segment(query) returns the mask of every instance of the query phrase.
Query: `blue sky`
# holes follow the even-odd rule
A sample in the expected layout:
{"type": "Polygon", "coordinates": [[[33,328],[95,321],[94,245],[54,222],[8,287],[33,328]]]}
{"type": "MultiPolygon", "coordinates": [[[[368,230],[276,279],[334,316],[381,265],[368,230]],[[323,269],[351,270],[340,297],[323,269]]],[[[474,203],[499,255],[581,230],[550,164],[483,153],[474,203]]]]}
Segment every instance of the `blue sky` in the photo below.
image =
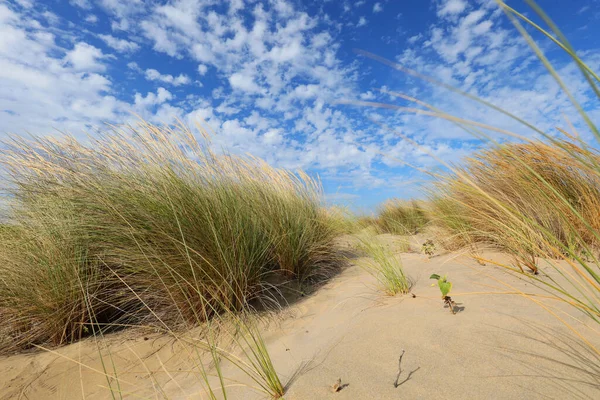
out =
{"type": "MultiPolygon", "coordinates": [[[[411,104],[380,91],[396,91],[420,98],[452,114],[533,135],[522,127],[479,105],[357,54],[355,48],[367,50],[491,101],[553,133],[556,127],[568,127],[565,117],[577,128],[583,128],[567,99],[536,60],[531,51],[492,0],[301,1],[201,0],[144,1],[138,0],[12,0],[0,2],[0,136],[10,133],[56,134],[59,130],[81,135],[110,123],[133,122],[132,112],[154,123],[171,123],[177,118],[191,126],[201,121],[215,132],[213,146],[237,153],[252,153],[279,167],[305,170],[321,177],[329,200],[367,211],[387,197],[416,197],[427,176],[412,167],[436,172],[441,161],[455,163],[483,145],[467,133],[447,121],[401,112],[339,103],[350,99],[404,105],[411,104]],[[397,132],[381,128],[383,123],[397,132]]],[[[540,4],[555,19],[587,62],[596,70],[600,64],[598,49],[600,8],[597,0],[540,0],[540,4]]],[[[576,68],[555,48],[543,39],[540,43],[578,99],[596,117],[598,108],[576,68]]],[[[523,1],[510,1],[516,9],[528,11],[523,1]]]]}

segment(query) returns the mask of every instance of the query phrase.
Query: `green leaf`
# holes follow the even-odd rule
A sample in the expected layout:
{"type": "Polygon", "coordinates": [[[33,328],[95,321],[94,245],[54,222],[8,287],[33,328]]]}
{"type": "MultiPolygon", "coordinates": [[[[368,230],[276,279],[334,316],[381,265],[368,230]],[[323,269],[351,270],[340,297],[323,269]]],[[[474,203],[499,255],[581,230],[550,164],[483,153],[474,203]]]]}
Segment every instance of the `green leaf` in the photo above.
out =
{"type": "Polygon", "coordinates": [[[430,280],[431,279],[439,280],[440,278],[441,277],[437,274],[433,274],[430,276],[430,280]]]}
{"type": "Polygon", "coordinates": [[[448,281],[445,278],[443,279],[438,280],[438,285],[441,291],[442,295],[442,297],[446,297],[449,293],[452,287],[452,283],[448,281]]]}

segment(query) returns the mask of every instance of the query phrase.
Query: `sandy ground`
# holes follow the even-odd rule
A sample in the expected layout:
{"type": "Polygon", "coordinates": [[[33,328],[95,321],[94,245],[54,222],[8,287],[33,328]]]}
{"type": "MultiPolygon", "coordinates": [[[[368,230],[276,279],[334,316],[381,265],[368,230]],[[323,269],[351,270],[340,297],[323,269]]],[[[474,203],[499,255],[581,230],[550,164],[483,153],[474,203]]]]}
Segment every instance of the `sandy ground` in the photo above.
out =
{"type": "MultiPolygon", "coordinates": [[[[531,300],[517,295],[491,293],[512,291],[516,288],[530,292],[540,292],[530,285],[489,266],[483,267],[465,257],[447,254],[430,259],[422,254],[401,254],[406,271],[414,280],[412,294],[390,298],[381,294],[373,277],[356,266],[349,267],[312,295],[290,306],[268,325],[264,335],[274,363],[283,381],[290,383],[285,399],[522,399],[552,398],[557,399],[600,398],[600,361],[568,331],[560,321],[531,300]],[[428,278],[432,273],[447,274],[454,285],[452,297],[457,303],[459,312],[454,316],[443,306],[438,290],[428,278]],[[404,351],[399,387],[395,387],[399,356],[404,351]],[[330,388],[340,378],[344,389],[334,393],[330,388]],[[509,283],[513,288],[501,285],[498,280],[509,283]]],[[[108,373],[117,370],[120,390],[126,398],[206,399],[195,358],[187,346],[160,335],[143,335],[138,332],[124,332],[112,335],[99,343],[91,339],[50,352],[39,352],[0,358],[0,399],[103,399],[111,397],[98,349],[100,346],[108,373]]],[[[224,374],[232,379],[228,393],[234,399],[265,398],[264,394],[248,389],[248,378],[225,362],[224,374]]],[[[600,345],[598,333],[588,335],[595,345],[600,345]]],[[[487,257],[501,261],[504,255],[488,253],[487,257]]],[[[581,323],[568,319],[577,328],[587,332],[581,323]]],[[[553,307],[561,318],[568,318],[561,310],[553,307]]],[[[118,389],[113,378],[111,386],[118,389]]]]}

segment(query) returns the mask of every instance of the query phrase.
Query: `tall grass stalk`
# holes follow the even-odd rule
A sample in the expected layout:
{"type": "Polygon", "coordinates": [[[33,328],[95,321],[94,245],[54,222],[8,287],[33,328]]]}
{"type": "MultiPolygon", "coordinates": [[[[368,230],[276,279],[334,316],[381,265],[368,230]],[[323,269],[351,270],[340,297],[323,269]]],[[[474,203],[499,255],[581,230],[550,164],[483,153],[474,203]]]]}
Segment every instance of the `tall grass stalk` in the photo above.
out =
{"type": "Polygon", "coordinates": [[[242,317],[236,316],[234,319],[236,331],[233,337],[238,349],[241,349],[242,357],[236,357],[233,353],[223,352],[224,357],[234,364],[259,386],[262,391],[275,399],[283,397],[285,393],[285,389],[277,373],[257,323],[252,317],[242,317]]]}
{"type": "Polygon", "coordinates": [[[393,253],[388,246],[384,243],[375,235],[369,232],[364,232],[356,236],[359,243],[357,248],[368,256],[358,264],[376,278],[381,288],[387,295],[392,296],[399,294],[407,294],[410,290],[412,283],[410,279],[405,273],[400,258],[393,253]]]}

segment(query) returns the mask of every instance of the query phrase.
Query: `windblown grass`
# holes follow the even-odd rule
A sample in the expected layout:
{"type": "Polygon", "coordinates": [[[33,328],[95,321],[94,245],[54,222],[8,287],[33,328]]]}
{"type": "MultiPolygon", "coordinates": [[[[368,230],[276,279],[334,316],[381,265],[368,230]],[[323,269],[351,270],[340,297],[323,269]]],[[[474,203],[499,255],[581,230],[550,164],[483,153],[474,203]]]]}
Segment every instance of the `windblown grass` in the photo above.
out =
{"type": "Polygon", "coordinates": [[[281,398],[285,393],[285,388],[278,375],[272,361],[266,345],[258,327],[256,323],[250,319],[243,320],[237,319],[236,327],[238,331],[234,338],[237,347],[241,350],[244,357],[243,359],[232,357],[231,353],[225,352],[224,356],[233,363],[256,383],[263,392],[269,395],[273,398],[281,398]]]}
{"type": "Polygon", "coordinates": [[[358,226],[358,231],[366,229],[371,229],[376,226],[377,220],[375,216],[371,215],[362,215],[357,217],[356,222],[358,226]]]}
{"type": "Polygon", "coordinates": [[[452,174],[441,176],[433,209],[439,221],[460,240],[466,244],[484,242],[500,248],[514,257],[514,264],[506,265],[476,257],[487,264],[496,265],[519,274],[525,274],[527,270],[538,274],[538,259],[546,259],[545,265],[556,273],[556,280],[546,273],[541,276],[528,276],[536,286],[546,290],[551,298],[568,304],[585,313],[595,321],[600,322],[600,263],[598,257],[598,242],[600,235],[598,223],[600,194],[600,168],[598,164],[598,153],[581,142],[577,144],[564,140],[549,138],[549,142],[531,142],[523,144],[507,144],[492,148],[469,160],[464,168],[456,168],[452,174]]]}
{"type": "Polygon", "coordinates": [[[390,296],[394,296],[398,294],[408,294],[413,283],[405,273],[402,264],[401,259],[393,253],[389,246],[384,243],[375,235],[371,232],[364,232],[356,236],[358,240],[358,249],[369,257],[362,260],[359,265],[376,278],[383,292],[390,296]]]}
{"type": "MultiPolygon", "coordinates": [[[[270,354],[261,333],[261,327],[255,315],[244,313],[235,314],[227,313],[216,317],[208,323],[205,338],[185,342],[186,350],[191,352],[196,365],[195,372],[200,375],[205,392],[210,399],[227,399],[230,385],[240,386],[240,381],[231,379],[223,370],[228,364],[234,368],[226,371],[230,373],[236,370],[249,380],[243,385],[250,389],[261,393],[270,398],[277,399],[283,397],[287,388],[282,382],[271,359],[270,354]]],[[[174,338],[180,342],[186,340],[175,333],[174,338]]]]}
{"type": "Polygon", "coordinates": [[[160,127],[141,123],[134,127],[114,128],[86,145],[72,138],[54,139],[37,137],[29,141],[16,137],[8,144],[1,161],[10,178],[10,229],[0,234],[0,312],[2,336],[12,338],[0,346],[5,351],[46,343],[59,344],[71,342],[86,334],[91,326],[142,325],[155,324],[172,328],[198,323],[218,313],[245,309],[270,289],[269,276],[276,273],[303,282],[331,273],[338,258],[332,242],[340,231],[338,223],[321,208],[321,184],[306,175],[273,168],[258,159],[214,154],[184,127],[160,127]]]}
{"type": "Polygon", "coordinates": [[[377,217],[375,223],[381,232],[390,233],[400,235],[412,235],[418,233],[425,225],[428,221],[427,215],[421,204],[415,200],[411,201],[405,201],[397,199],[390,199],[381,206],[377,217]]]}
{"type": "Polygon", "coordinates": [[[326,211],[330,219],[332,219],[339,228],[342,233],[347,234],[352,234],[357,232],[363,228],[360,221],[353,212],[346,207],[338,206],[333,206],[326,209],[326,211]]]}
{"type": "Polygon", "coordinates": [[[580,257],[586,257],[599,246],[595,232],[600,228],[600,179],[593,167],[600,159],[596,151],[561,139],[546,143],[536,142],[504,144],[482,152],[470,158],[452,174],[442,177],[432,203],[432,212],[438,222],[444,226],[461,245],[481,242],[489,244],[515,255],[517,263],[536,271],[535,257],[550,255],[555,258],[572,253],[580,257]],[[469,177],[469,183],[463,180],[460,175],[469,177]]]}

